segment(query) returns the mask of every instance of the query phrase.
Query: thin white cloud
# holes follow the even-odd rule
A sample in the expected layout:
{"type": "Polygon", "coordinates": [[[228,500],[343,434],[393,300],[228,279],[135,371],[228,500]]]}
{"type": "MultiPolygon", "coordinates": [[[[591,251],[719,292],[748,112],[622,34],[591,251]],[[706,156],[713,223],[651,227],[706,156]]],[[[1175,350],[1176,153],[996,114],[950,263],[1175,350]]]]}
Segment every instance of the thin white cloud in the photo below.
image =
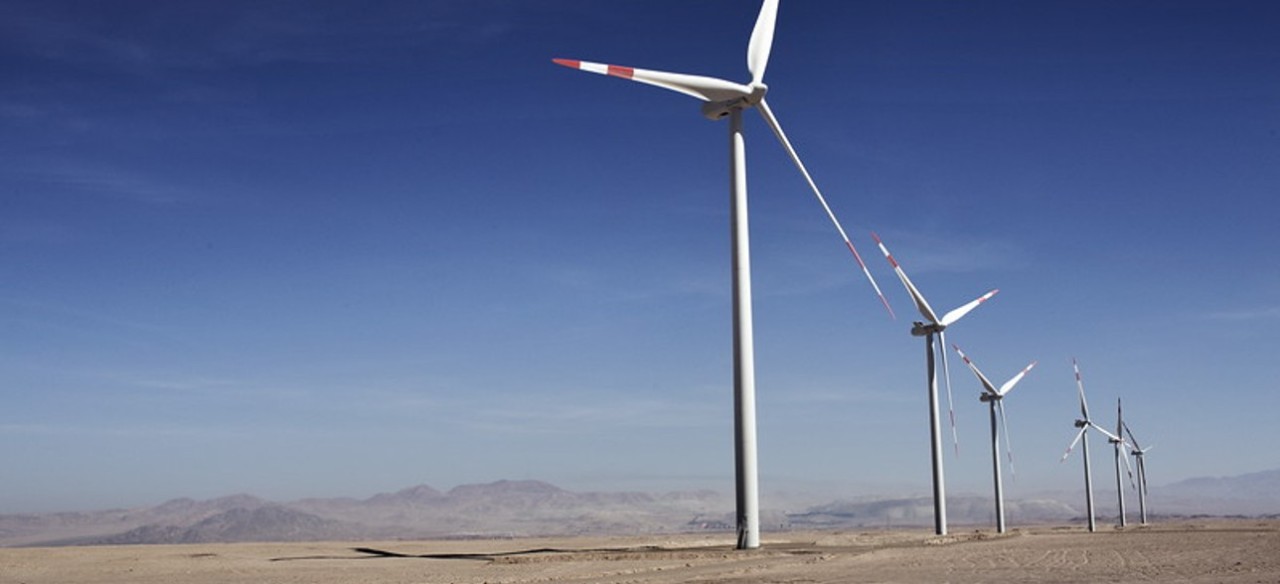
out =
{"type": "Polygon", "coordinates": [[[627,268],[629,277],[637,272],[636,265],[621,261],[602,268],[585,260],[580,264],[571,264],[530,267],[534,277],[561,289],[610,302],[627,303],[646,303],[676,297],[726,297],[730,291],[718,273],[703,269],[692,263],[675,261],[643,266],[644,271],[654,275],[639,285],[632,283],[625,287],[620,286],[615,270],[621,267],[627,268]]]}
{"type": "MultiPolygon", "coordinates": [[[[117,384],[145,390],[151,390],[169,393],[217,393],[221,395],[227,395],[228,391],[243,387],[243,383],[233,379],[226,378],[162,376],[140,377],[132,375],[106,375],[117,384]]],[[[262,393],[259,388],[255,388],[249,392],[258,396],[262,393]]]]}
{"type": "Polygon", "coordinates": [[[906,395],[901,392],[885,390],[838,389],[823,389],[797,390],[789,388],[777,392],[781,397],[773,399],[780,405],[809,407],[815,405],[862,404],[912,404],[918,401],[914,395],[906,395]]]}
{"type": "Polygon", "coordinates": [[[147,51],[135,42],[119,36],[112,36],[96,32],[69,14],[59,16],[56,9],[35,3],[22,4],[18,3],[6,11],[5,18],[0,20],[0,38],[10,51],[48,61],[133,63],[146,58],[147,51]]]}
{"type": "Polygon", "coordinates": [[[34,104],[6,100],[0,102],[0,119],[16,123],[29,123],[42,122],[48,119],[50,116],[49,108],[34,104]]]}
{"type": "Polygon", "coordinates": [[[620,395],[615,392],[597,395],[587,395],[577,392],[568,392],[552,396],[542,395],[537,399],[509,394],[485,398],[488,406],[472,410],[475,415],[467,423],[489,431],[538,434],[594,431],[600,428],[695,428],[705,426],[708,420],[719,418],[721,408],[700,402],[691,395],[688,401],[669,399],[639,399],[620,395]]]}
{"type": "Polygon", "coordinates": [[[1280,306],[1274,306],[1255,309],[1245,309],[1233,311],[1224,311],[1209,313],[1207,317],[1215,320],[1238,321],[1248,321],[1259,320],[1280,319],[1280,306]]]}
{"type": "Polygon", "coordinates": [[[346,3],[284,2],[258,3],[223,2],[198,6],[159,3],[142,5],[128,13],[106,4],[91,10],[75,11],[55,3],[16,3],[0,22],[0,45],[10,52],[50,62],[90,64],[136,74],[175,69],[218,69],[286,62],[301,63],[345,63],[370,61],[411,48],[435,45],[462,46],[500,42],[514,31],[522,8],[519,3],[435,2],[365,6],[356,11],[346,3]],[[181,28],[184,34],[174,34],[173,28],[181,28]],[[485,18],[475,17],[482,10],[485,18]]]}
{"type": "Polygon", "coordinates": [[[7,306],[6,317],[10,322],[20,323],[37,328],[80,335],[97,335],[107,333],[121,340],[142,338],[169,343],[181,341],[171,328],[153,323],[74,307],[35,300],[0,297],[0,305],[7,306]]]}
{"type": "Polygon", "coordinates": [[[72,242],[78,238],[76,232],[68,226],[52,221],[43,220],[17,219],[6,217],[0,217],[0,241],[12,243],[47,244],[60,244],[72,242]]]}
{"type": "Polygon", "coordinates": [[[112,425],[59,424],[53,423],[24,423],[0,424],[0,435],[47,437],[70,437],[80,439],[123,438],[138,438],[150,441],[159,438],[243,439],[246,432],[241,428],[182,425],[146,424],[141,425],[131,420],[128,424],[112,425]]]}
{"type": "MultiPolygon", "coordinates": [[[[954,234],[942,234],[889,232],[880,234],[888,248],[911,276],[932,272],[963,273],[998,269],[1003,270],[1016,269],[1031,263],[1029,251],[1010,241],[995,239],[976,239],[954,234]]],[[[870,254],[883,263],[883,257],[878,248],[873,247],[864,254],[864,260],[871,261],[870,254]]]]}
{"type": "Polygon", "coordinates": [[[194,201],[199,198],[188,189],[166,183],[160,180],[121,170],[108,169],[68,168],[49,168],[13,172],[11,176],[17,183],[38,194],[68,194],[102,196],[144,204],[165,205],[194,201]]]}

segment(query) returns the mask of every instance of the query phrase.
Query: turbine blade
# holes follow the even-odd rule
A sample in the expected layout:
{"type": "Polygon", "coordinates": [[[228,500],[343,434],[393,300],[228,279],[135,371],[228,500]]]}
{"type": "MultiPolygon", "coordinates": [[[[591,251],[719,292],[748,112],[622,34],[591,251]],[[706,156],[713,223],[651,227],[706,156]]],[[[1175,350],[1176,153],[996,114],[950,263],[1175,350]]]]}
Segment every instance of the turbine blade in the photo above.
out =
{"type": "Polygon", "coordinates": [[[1116,434],[1123,437],[1123,426],[1124,428],[1122,413],[1122,407],[1121,398],[1117,398],[1117,427],[1116,434]]]}
{"type": "Polygon", "coordinates": [[[896,318],[893,311],[867,266],[854,246],[837,218],[788,139],[766,101],[762,99],[756,106],[767,124],[772,130],[810,187],[814,194],[838,232],[891,317],[896,318]]]}
{"type": "Polygon", "coordinates": [[[764,0],[749,42],[747,60],[748,68],[753,76],[752,85],[757,86],[761,85],[767,66],[774,36],[778,6],[778,0],[764,0]]]}
{"type": "Polygon", "coordinates": [[[1072,361],[1078,388],[1078,394],[1080,402],[1083,419],[1088,421],[1089,417],[1087,407],[1087,402],[1085,396],[1081,375],[1077,360],[1073,357],[1072,361]]]}
{"type": "Polygon", "coordinates": [[[1088,426],[1092,427],[1103,434],[1109,438],[1107,439],[1114,441],[1118,443],[1123,443],[1123,439],[1122,439],[1101,426],[1092,422],[1088,422],[1088,426]]]}
{"type": "Polygon", "coordinates": [[[1016,480],[1016,468],[1014,464],[1014,460],[1007,418],[1002,398],[995,401],[1001,420],[1001,429],[1006,441],[1006,450],[1012,477],[1016,480]]]}
{"type": "Polygon", "coordinates": [[[1146,452],[1140,448],[1139,443],[1125,422],[1123,427],[1133,445],[1134,449],[1142,452],[1146,452]]]}
{"type": "Polygon", "coordinates": [[[1130,453],[1134,460],[1134,469],[1137,475],[1137,488],[1141,493],[1146,494],[1145,467],[1145,463],[1144,459],[1145,451],[1134,448],[1130,453]]]}
{"type": "Polygon", "coordinates": [[[940,321],[933,310],[919,291],[914,285],[879,237],[876,233],[872,232],[871,235],[885,256],[912,298],[920,314],[931,324],[939,324],[940,321]]]}
{"type": "Polygon", "coordinates": [[[1035,367],[1038,362],[1034,361],[1025,368],[1009,380],[1004,383],[998,391],[998,395],[1003,396],[1009,393],[1025,376],[1028,373],[1035,367]]]}
{"type": "Polygon", "coordinates": [[[1065,461],[1074,448],[1083,437],[1089,426],[1085,426],[1080,429],[1075,438],[1069,445],[1060,460],[1060,463],[1065,461]]]}
{"type": "MultiPolygon", "coordinates": [[[[1129,480],[1131,484],[1131,488],[1136,489],[1137,485],[1134,479],[1134,474],[1133,469],[1128,459],[1127,452],[1118,452],[1118,453],[1123,461],[1129,480]]],[[[1116,444],[1116,448],[1122,450],[1127,445],[1122,442],[1116,444]]]]}
{"type": "Polygon", "coordinates": [[[945,332],[938,331],[939,341],[938,350],[942,355],[942,359],[947,392],[948,410],[953,438],[954,450],[957,457],[959,456],[958,437],[953,404],[951,383],[947,355],[947,351],[945,351],[945,332]]]}
{"type": "Polygon", "coordinates": [[[984,388],[986,392],[994,396],[999,396],[1000,393],[989,380],[956,344],[952,344],[952,346],[966,364],[976,376],[984,388]]]}
{"type": "Polygon", "coordinates": [[[593,73],[626,79],[675,91],[705,101],[723,101],[741,98],[751,95],[750,87],[728,81],[709,77],[674,73],[583,61],[555,58],[552,62],[566,67],[593,73]]]}
{"type": "Polygon", "coordinates": [[[951,311],[944,315],[939,324],[947,326],[957,321],[978,306],[998,293],[998,289],[993,289],[980,297],[962,306],[951,311]]]}

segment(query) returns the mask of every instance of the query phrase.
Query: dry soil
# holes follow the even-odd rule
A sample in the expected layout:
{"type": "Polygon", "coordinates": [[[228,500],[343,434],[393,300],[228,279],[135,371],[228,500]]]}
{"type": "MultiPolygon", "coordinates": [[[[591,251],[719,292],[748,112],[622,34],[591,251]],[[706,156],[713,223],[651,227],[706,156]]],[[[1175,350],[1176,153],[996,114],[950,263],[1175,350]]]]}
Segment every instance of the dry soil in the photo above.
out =
{"type": "Polygon", "coordinates": [[[224,544],[0,549],[0,583],[114,584],[357,583],[377,584],[460,583],[730,583],[939,582],[1166,582],[1280,584],[1280,521],[1237,520],[1180,522],[1122,529],[1107,527],[1091,534],[1078,527],[1040,527],[1016,529],[1006,535],[970,530],[939,538],[922,531],[800,532],[766,534],[761,550],[733,551],[731,534],[639,537],[542,538],[497,540],[224,544]]]}

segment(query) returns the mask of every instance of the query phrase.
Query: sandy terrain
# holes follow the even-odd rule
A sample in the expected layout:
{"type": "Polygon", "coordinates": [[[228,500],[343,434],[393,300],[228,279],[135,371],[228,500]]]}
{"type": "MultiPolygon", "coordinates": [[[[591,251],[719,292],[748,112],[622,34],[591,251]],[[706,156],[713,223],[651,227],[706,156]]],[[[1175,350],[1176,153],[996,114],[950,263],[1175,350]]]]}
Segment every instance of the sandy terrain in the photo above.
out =
{"type": "Polygon", "coordinates": [[[940,539],[924,532],[800,532],[765,535],[763,549],[750,552],[733,551],[728,535],[695,535],[599,538],[551,538],[469,541],[413,541],[342,543],[229,544],[0,549],[0,583],[121,584],[176,583],[514,583],[559,582],[602,583],[765,582],[788,583],[863,582],[1177,582],[1280,583],[1280,521],[1188,521],[1120,531],[1108,526],[1091,535],[1078,528],[1024,528],[999,538],[986,531],[966,531],[940,539]]]}

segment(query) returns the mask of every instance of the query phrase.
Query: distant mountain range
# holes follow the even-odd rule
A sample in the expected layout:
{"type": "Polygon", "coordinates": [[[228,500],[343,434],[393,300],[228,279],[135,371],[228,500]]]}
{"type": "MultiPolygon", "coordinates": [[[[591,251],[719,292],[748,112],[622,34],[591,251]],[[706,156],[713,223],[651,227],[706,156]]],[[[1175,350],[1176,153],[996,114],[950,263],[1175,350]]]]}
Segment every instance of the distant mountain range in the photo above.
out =
{"type": "Polygon", "coordinates": [[[628,534],[683,531],[721,525],[733,501],[713,491],[676,492],[659,494],[629,492],[609,493],[577,493],[539,481],[500,481],[492,483],[460,486],[446,492],[422,485],[361,500],[352,498],[308,499],[287,503],[275,503],[244,494],[203,501],[178,499],[141,509],[36,514],[0,515],[0,546],[186,543],[248,541],[308,541],[484,536],[489,537],[566,534],[628,534]]]}
{"type": "Polygon", "coordinates": [[[1205,514],[1216,515],[1280,515],[1280,469],[1229,477],[1212,477],[1188,479],[1153,490],[1159,497],[1160,511],[1185,515],[1205,514]]]}
{"type": "MultiPolygon", "coordinates": [[[[243,494],[204,501],[177,499],[147,508],[86,512],[0,515],[0,546],[140,544],[263,541],[307,541],[591,534],[623,535],[699,531],[730,531],[734,528],[732,498],[709,490],[655,494],[632,492],[572,492],[540,481],[502,481],[460,486],[445,492],[423,485],[367,498],[308,499],[279,504],[243,494]]],[[[1191,479],[1152,489],[1150,504],[1155,517],[1205,515],[1280,515],[1280,469],[1232,477],[1191,479]]],[[[761,525],[768,529],[923,527],[933,523],[930,498],[865,497],[813,506],[796,513],[762,509],[761,525]]],[[[1063,491],[1005,502],[1010,524],[1064,523],[1082,520],[1083,493],[1063,491]]],[[[955,525],[986,525],[992,523],[992,504],[988,496],[948,497],[949,521],[955,525]]],[[[1096,493],[1099,519],[1115,513],[1115,495],[1101,490],[1096,493]]]]}

